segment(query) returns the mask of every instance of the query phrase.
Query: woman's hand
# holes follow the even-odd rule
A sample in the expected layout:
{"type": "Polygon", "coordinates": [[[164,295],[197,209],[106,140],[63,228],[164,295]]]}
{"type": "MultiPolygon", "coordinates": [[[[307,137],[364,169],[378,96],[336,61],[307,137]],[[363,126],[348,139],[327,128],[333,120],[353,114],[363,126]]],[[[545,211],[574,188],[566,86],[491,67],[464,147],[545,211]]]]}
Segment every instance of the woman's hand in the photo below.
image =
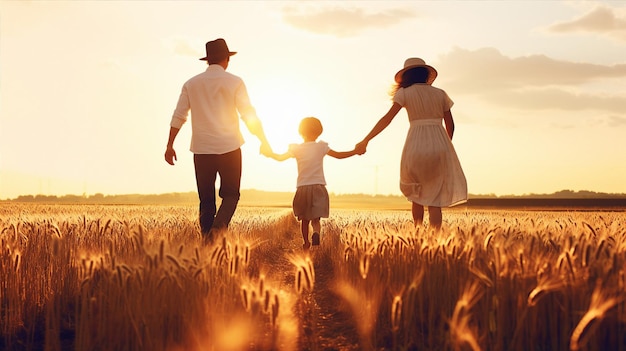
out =
{"type": "Polygon", "coordinates": [[[355,145],[355,150],[356,154],[361,155],[365,153],[366,151],[368,142],[366,141],[361,141],[361,142],[355,145]]]}

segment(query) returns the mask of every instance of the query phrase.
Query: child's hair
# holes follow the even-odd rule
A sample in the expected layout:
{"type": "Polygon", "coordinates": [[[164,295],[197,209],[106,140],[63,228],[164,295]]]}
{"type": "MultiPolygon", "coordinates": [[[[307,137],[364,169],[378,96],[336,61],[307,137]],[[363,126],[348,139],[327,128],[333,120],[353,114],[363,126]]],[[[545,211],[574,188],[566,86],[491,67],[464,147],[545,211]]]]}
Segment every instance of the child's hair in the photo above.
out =
{"type": "Polygon", "coordinates": [[[302,119],[299,126],[299,133],[303,136],[310,137],[308,138],[316,139],[322,134],[323,130],[322,124],[317,118],[313,117],[307,117],[302,119]]]}
{"type": "Polygon", "coordinates": [[[417,83],[426,83],[429,77],[429,72],[427,68],[423,67],[415,67],[404,72],[401,77],[401,82],[393,86],[390,95],[394,96],[398,89],[405,88],[417,83]]]}

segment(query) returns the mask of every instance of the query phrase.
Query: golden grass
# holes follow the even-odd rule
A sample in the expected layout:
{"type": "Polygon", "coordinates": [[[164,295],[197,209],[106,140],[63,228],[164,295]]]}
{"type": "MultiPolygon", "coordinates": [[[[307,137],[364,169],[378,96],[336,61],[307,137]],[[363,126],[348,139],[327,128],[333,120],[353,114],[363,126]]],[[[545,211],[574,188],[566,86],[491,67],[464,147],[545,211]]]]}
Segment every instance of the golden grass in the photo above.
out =
{"type": "Polygon", "coordinates": [[[0,217],[0,350],[313,350],[320,349],[365,350],[589,350],[626,349],[626,322],[624,318],[626,239],[626,219],[623,212],[559,212],[477,210],[445,210],[442,231],[412,227],[409,211],[335,210],[323,221],[322,246],[302,252],[298,224],[288,209],[239,208],[227,235],[207,247],[197,235],[197,209],[193,206],[113,206],[1,204],[0,217]]]}

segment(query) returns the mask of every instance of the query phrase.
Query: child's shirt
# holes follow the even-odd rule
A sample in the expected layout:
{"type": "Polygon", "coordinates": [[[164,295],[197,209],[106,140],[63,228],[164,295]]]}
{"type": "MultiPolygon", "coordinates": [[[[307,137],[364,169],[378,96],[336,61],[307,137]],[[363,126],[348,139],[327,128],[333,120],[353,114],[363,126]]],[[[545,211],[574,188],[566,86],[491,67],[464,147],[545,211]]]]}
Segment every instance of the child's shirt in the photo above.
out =
{"type": "Polygon", "coordinates": [[[301,144],[293,144],[289,145],[289,151],[297,161],[298,172],[297,187],[308,185],[314,185],[318,184],[322,185],[326,185],[323,168],[323,159],[329,150],[328,143],[321,141],[316,142],[305,142],[301,144]]]}

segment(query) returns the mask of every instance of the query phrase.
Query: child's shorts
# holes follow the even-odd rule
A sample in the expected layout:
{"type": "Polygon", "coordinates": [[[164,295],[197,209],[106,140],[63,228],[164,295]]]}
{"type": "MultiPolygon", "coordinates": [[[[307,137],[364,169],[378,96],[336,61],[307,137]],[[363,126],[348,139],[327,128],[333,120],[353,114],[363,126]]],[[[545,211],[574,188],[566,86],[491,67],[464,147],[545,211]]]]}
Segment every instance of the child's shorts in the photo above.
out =
{"type": "Polygon", "coordinates": [[[329,196],[325,185],[321,185],[308,185],[297,187],[297,189],[293,201],[293,211],[298,220],[312,220],[320,218],[328,218],[329,214],[329,196]]]}

